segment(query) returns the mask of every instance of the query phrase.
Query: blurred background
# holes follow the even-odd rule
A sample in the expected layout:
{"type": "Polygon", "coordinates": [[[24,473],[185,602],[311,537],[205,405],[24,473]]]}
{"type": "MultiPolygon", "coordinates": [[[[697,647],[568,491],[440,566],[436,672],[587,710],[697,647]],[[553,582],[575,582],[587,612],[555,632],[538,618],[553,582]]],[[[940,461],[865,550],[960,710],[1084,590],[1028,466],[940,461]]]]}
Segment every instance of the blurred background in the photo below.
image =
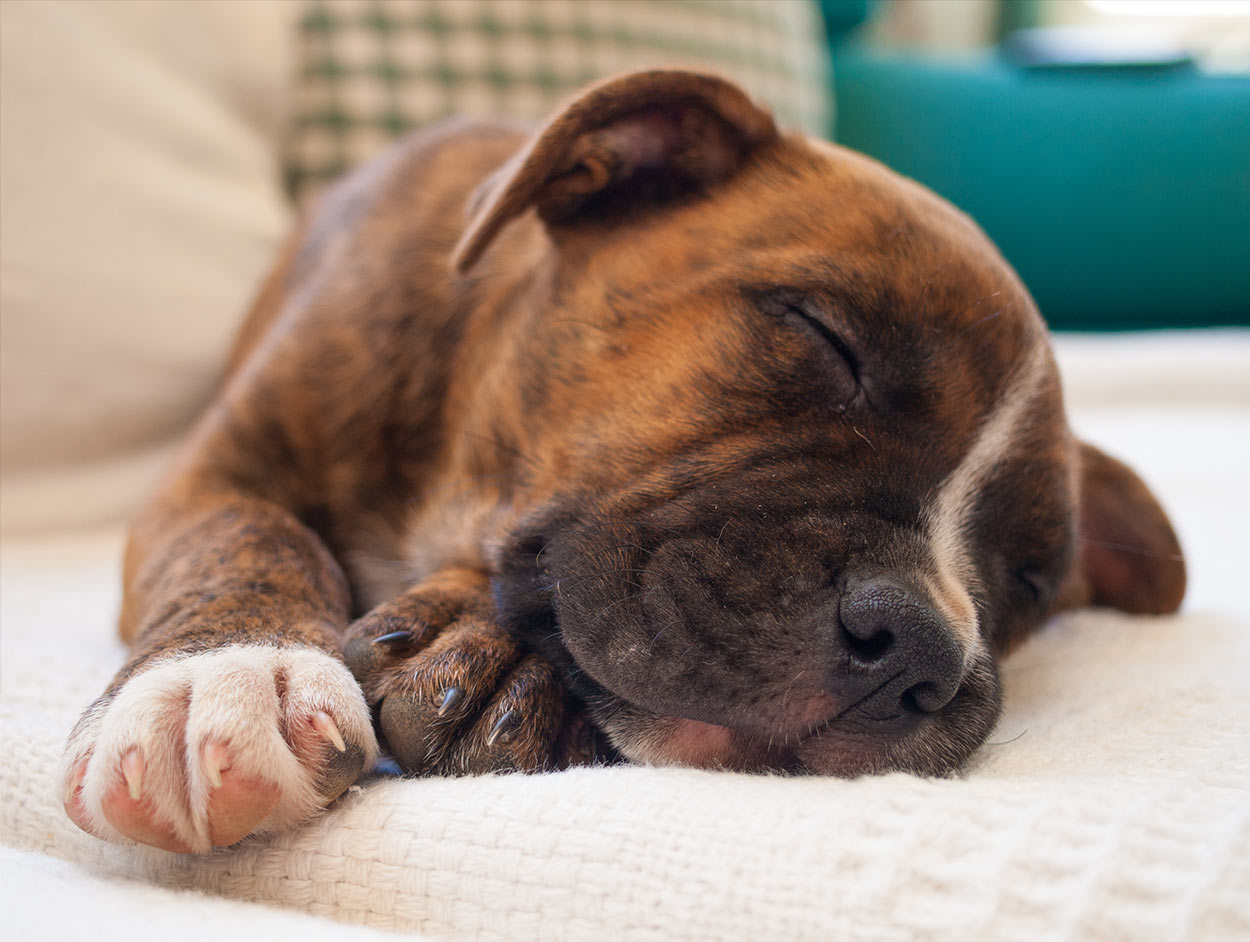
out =
{"type": "Polygon", "coordinates": [[[213,391],[233,333],[292,220],[328,181],[406,131],[454,114],[540,118],[565,96],[602,75],[645,66],[691,64],[725,73],[773,108],[781,123],[858,148],[928,185],[974,216],[1018,269],[1053,328],[1088,331],[1247,325],[1250,321],[1250,7],[1248,0],[195,0],[2,0],[0,12],[0,528],[7,532],[115,520],[130,514],[213,391]]]}
{"type": "Polygon", "coordinates": [[[822,0],[835,67],[838,116],[834,137],[925,183],[972,214],[1022,275],[1053,329],[1110,329],[1247,323],[1250,318],[1250,3],[1237,0],[822,0]]]}
{"type": "Polygon", "coordinates": [[[542,115],[555,96],[598,76],[649,61],[700,61],[725,71],[771,102],[782,121],[861,150],[937,190],[976,218],[1022,274],[1053,328],[1109,329],[1246,323],[1250,315],[1250,4],[1244,0],[773,0],[764,2],[581,1],[565,13],[562,4],[459,3],[460,15],[474,7],[486,42],[474,57],[458,16],[444,4],[407,4],[428,35],[418,51],[398,53],[407,32],[404,3],[363,4],[356,13],[395,45],[390,54],[374,51],[343,22],[347,7],[333,1],[310,4],[303,19],[305,75],[324,78],[320,98],[305,98],[289,167],[291,189],[298,194],[375,149],[388,134],[455,112],[542,115]],[[397,85],[388,109],[334,101],[333,84],[353,69],[370,68],[397,85]],[[416,93],[418,61],[450,83],[450,95],[416,93]],[[508,30],[539,38],[533,58],[509,49],[508,30]],[[493,88],[483,91],[466,74],[486,73],[493,88]]]}

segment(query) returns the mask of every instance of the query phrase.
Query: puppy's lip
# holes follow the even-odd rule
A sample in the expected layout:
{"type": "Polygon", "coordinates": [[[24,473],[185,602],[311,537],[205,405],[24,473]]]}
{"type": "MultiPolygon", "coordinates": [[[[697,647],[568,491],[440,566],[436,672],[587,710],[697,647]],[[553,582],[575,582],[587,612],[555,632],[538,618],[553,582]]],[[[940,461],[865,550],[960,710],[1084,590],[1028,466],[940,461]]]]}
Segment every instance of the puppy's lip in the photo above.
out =
{"type": "Polygon", "coordinates": [[[683,727],[682,738],[688,733],[701,741],[710,736],[721,738],[730,732],[741,741],[747,739],[771,745],[792,745],[818,734],[837,722],[853,704],[824,691],[818,691],[801,700],[793,700],[779,712],[761,711],[747,705],[738,710],[717,710],[713,712],[692,708],[687,710],[669,703],[652,705],[620,692],[612,685],[591,674],[574,658],[579,668],[594,681],[603,693],[652,718],[657,723],[683,727]]]}
{"type": "Polygon", "coordinates": [[[680,764],[703,768],[718,765],[734,748],[735,731],[729,727],[691,719],[674,718],[665,736],[663,749],[666,756],[680,764]]]}
{"type": "MultiPolygon", "coordinates": [[[[579,673],[594,683],[602,693],[651,717],[655,722],[682,731],[678,737],[678,750],[698,753],[705,748],[708,737],[722,739],[731,732],[739,743],[752,742],[767,747],[792,747],[825,734],[842,724],[884,687],[898,679],[893,676],[853,699],[824,688],[812,689],[802,696],[792,696],[775,710],[748,705],[735,709],[700,710],[692,705],[687,709],[671,702],[651,703],[622,691],[608,679],[591,670],[566,648],[579,673]]],[[[884,723],[893,718],[865,715],[857,727],[864,727],[875,721],[884,723]]],[[[882,737],[891,735],[883,730],[882,737]]]]}
{"type": "Polygon", "coordinates": [[[678,717],[656,717],[656,723],[660,727],[645,758],[648,762],[714,770],[751,772],[782,771],[799,771],[801,767],[790,747],[769,741],[766,737],[738,728],[678,717]]]}
{"type": "MultiPolygon", "coordinates": [[[[777,758],[811,743],[836,741],[847,745],[866,742],[882,744],[895,741],[915,731],[926,719],[918,714],[914,722],[901,729],[895,716],[875,716],[860,709],[880,687],[851,702],[823,693],[810,697],[804,708],[777,722],[741,723],[728,719],[723,722],[712,722],[702,717],[668,713],[653,713],[655,723],[661,727],[665,752],[684,764],[705,767],[724,765],[722,757],[729,752],[756,757],[767,754],[777,758]],[[879,723],[882,729],[872,728],[879,723]]],[[[623,697],[624,701],[637,708],[647,709],[623,697]]],[[[741,762],[733,762],[732,767],[742,767],[741,762]]]]}

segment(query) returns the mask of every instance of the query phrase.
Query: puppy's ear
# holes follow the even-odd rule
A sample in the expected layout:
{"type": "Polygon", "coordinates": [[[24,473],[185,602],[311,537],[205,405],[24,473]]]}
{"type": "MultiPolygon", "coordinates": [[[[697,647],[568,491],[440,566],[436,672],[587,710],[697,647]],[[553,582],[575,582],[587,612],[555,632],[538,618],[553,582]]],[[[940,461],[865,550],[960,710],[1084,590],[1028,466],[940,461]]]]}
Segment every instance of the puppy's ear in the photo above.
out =
{"type": "Polygon", "coordinates": [[[549,227],[594,215],[603,216],[678,197],[707,187],[731,175],[754,149],[778,137],[771,115],[755,106],[739,88],[721,79],[693,72],[660,70],[634,73],[606,81],[585,91],[545,124],[520,152],[490,178],[475,197],[471,208],[472,218],[452,257],[457,271],[468,271],[504,225],[532,205],[549,227]]]}
{"type": "Polygon", "coordinates": [[[1140,478],[1127,466],[1090,445],[1081,442],[1080,550],[1076,569],[1065,594],[1068,608],[1083,605],[1108,606],[1136,614],[1166,614],[1178,609],[1186,588],[1186,570],[1180,546],[1162,507],[1140,478]]]}

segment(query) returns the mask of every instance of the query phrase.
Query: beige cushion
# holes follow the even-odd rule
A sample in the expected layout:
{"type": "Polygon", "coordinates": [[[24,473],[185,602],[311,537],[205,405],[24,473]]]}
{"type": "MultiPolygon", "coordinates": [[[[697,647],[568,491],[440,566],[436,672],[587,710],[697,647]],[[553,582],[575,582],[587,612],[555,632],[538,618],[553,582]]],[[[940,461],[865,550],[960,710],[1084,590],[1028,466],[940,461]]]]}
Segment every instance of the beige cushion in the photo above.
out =
{"type": "Polygon", "coordinates": [[[209,397],[236,326],[289,221],[277,157],[293,58],[294,8],[281,2],[6,2],[0,4],[0,475],[0,523],[7,532],[96,522],[128,515],[152,483],[175,440],[209,397]]]}

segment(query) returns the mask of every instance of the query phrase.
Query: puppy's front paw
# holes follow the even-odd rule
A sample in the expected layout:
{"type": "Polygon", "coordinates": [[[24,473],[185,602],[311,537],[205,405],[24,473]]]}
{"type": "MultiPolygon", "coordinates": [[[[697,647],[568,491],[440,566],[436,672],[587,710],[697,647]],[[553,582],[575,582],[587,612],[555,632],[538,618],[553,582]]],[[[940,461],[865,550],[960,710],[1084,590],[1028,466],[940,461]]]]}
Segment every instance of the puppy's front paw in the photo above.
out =
{"type": "Polygon", "coordinates": [[[250,834],[280,830],[306,818],[340,795],[376,758],[377,748],[363,694],[343,663],[312,648],[239,645],[165,660],[128,679],[121,688],[88,709],[71,735],[63,764],[64,801],[67,815],[84,830],[107,839],[129,839],[175,852],[198,852],[235,843],[250,834]]]}
{"type": "Polygon", "coordinates": [[[400,606],[384,605],[360,619],[350,630],[354,637],[346,647],[346,661],[364,688],[369,703],[376,704],[382,736],[395,759],[407,770],[422,773],[457,774],[515,770],[536,771],[593,761],[602,752],[598,734],[571,705],[553,668],[536,655],[525,655],[501,628],[474,614],[457,613],[445,622],[404,612],[400,606]]]}

